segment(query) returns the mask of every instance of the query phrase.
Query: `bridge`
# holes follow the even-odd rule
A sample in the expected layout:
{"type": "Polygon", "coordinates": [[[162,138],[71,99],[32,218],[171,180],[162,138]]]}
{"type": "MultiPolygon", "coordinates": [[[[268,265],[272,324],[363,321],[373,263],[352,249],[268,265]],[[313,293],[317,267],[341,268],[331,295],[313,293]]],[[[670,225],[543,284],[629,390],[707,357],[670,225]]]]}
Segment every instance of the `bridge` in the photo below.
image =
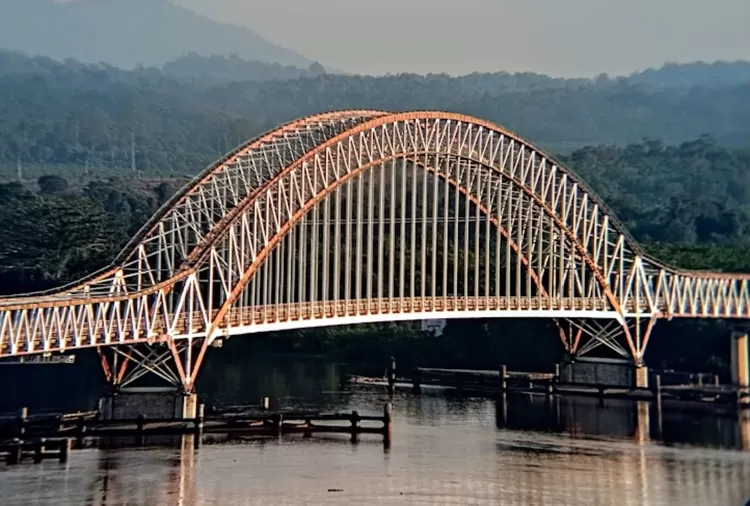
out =
{"type": "Polygon", "coordinates": [[[603,346],[641,366],[655,321],[674,318],[750,318],[749,275],[687,271],[671,267],[647,256],[614,215],[574,172],[510,131],[480,119],[444,112],[391,113],[369,109],[325,113],[292,121],[245,143],[199,174],[156,213],[107,268],[67,287],[0,299],[0,358],[98,348],[106,374],[113,384],[125,385],[150,371],[192,393],[206,350],[228,336],[308,327],[418,319],[527,317],[555,319],[565,350],[577,357],[603,346]]]}

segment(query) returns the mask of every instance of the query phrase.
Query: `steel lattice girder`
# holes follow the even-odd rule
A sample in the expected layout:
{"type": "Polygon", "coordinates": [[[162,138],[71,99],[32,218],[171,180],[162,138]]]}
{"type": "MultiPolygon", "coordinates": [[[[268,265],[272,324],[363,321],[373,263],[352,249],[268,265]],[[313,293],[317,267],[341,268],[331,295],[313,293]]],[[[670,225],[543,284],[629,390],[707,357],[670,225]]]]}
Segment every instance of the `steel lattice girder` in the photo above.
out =
{"type": "Polygon", "coordinates": [[[750,296],[747,276],[679,271],[647,257],[601,201],[570,171],[512,133],[484,121],[450,113],[428,112],[394,114],[372,111],[353,111],[319,115],[290,123],[243,146],[197,177],[148,223],[111,268],[76,285],[56,292],[0,300],[0,356],[63,351],[81,347],[205,337],[321,325],[420,318],[512,316],[615,319],[622,324],[633,356],[643,355],[642,344],[630,337],[625,319],[686,317],[749,318],[750,296]]]}

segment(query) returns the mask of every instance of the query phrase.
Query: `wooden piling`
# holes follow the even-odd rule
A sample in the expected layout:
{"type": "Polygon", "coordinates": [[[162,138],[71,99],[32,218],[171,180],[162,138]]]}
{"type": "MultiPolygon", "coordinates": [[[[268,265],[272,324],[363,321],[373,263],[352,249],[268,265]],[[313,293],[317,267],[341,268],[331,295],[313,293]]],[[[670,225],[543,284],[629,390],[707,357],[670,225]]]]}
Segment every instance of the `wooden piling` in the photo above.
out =
{"type": "Polygon", "coordinates": [[[204,426],[205,418],[205,404],[201,404],[198,406],[197,415],[195,421],[195,431],[198,436],[202,435],[204,426]]]}
{"type": "Polygon", "coordinates": [[[39,463],[43,460],[45,451],[45,440],[46,439],[42,438],[34,443],[34,450],[33,463],[39,463]]]}
{"type": "Polygon", "coordinates": [[[412,376],[413,384],[412,389],[412,393],[417,394],[421,393],[421,379],[420,372],[418,368],[414,368],[412,376]]]}
{"type": "Polygon", "coordinates": [[[279,437],[283,435],[283,414],[280,413],[274,416],[274,426],[276,435],[279,437]]]}
{"type": "Polygon", "coordinates": [[[60,463],[67,463],[72,444],[72,442],[70,439],[66,439],[61,442],[60,447],[58,458],[60,463]]]}
{"type": "Polygon", "coordinates": [[[507,367],[506,365],[501,365],[499,372],[500,380],[500,387],[501,391],[505,392],[507,389],[507,380],[508,376],[507,367]]]}
{"type": "Polygon", "coordinates": [[[388,447],[390,444],[392,433],[392,403],[386,403],[384,407],[383,422],[384,425],[383,430],[384,442],[388,447]]]}
{"type": "Polygon", "coordinates": [[[8,448],[8,453],[6,459],[6,463],[9,465],[17,465],[21,463],[22,459],[22,441],[18,440],[8,448]]]}
{"type": "Polygon", "coordinates": [[[79,418],[76,422],[76,427],[75,432],[77,440],[80,446],[85,435],[87,429],[86,422],[83,418],[79,418]]]}
{"type": "Polygon", "coordinates": [[[393,394],[395,389],[396,377],[396,360],[394,356],[391,356],[390,360],[390,364],[388,370],[388,390],[389,394],[393,394]]]}
{"type": "Polygon", "coordinates": [[[662,390],[661,377],[658,373],[654,378],[654,385],[653,389],[655,404],[656,413],[657,417],[656,425],[658,433],[657,436],[661,439],[663,421],[662,414],[662,390]]]}
{"type": "Polygon", "coordinates": [[[19,437],[23,436],[26,431],[26,426],[28,419],[28,407],[22,407],[18,422],[18,426],[17,433],[19,437]]]}
{"type": "Polygon", "coordinates": [[[350,420],[351,428],[351,442],[357,442],[358,438],[360,416],[356,410],[352,411],[350,420]]]}

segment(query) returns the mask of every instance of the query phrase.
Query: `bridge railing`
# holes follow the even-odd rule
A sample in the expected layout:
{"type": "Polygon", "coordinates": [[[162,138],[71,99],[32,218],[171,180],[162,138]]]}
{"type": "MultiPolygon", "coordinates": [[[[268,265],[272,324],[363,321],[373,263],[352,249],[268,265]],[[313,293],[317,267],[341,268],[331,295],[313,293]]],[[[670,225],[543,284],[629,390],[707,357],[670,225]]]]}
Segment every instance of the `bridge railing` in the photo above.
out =
{"type": "MultiPolygon", "coordinates": [[[[94,321],[85,315],[96,313],[96,309],[78,306],[29,309],[0,312],[0,356],[5,356],[62,351],[86,347],[165,341],[170,338],[199,337],[205,335],[218,315],[218,309],[208,312],[184,310],[179,314],[161,315],[149,322],[142,318],[135,318],[126,311],[109,310],[106,317],[94,321]]],[[[490,317],[492,312],[577,311],[612,311],[607,300],[602,298],[497,297],[417,297],[409,298],[358,299],[335,301],[324,301],[248,307],[238,306],[230,308],[221,321],[216,322],[218,328],[232,328],[314,320],[354,319],[372,315],[406,315],[487,312],[490,317]]]]}
{"type": "Polygon", "coordinates": [[[417,298],[405,298],[359,299],[336,301],[325,301],[251,307],[235,307],[229,311],[223,324],[235,327],[281,322],[318,319],[353,318],[366,315],[385,315],[454,312],[530,311],[549,310],[610,311],[611,307],[606,299],[600,298],[499,297],[419,297],[417,298]]]}

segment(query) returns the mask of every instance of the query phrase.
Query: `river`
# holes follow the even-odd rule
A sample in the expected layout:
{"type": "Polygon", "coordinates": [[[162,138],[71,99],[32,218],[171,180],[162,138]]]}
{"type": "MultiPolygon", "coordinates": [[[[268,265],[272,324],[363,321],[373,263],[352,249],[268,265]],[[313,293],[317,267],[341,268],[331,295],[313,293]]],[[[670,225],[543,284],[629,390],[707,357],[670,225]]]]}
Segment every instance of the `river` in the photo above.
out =
{"type": "MultiPolygon", "coordinates": [[[[354,445],[346,435],[285,436],[281,438],[238,438],[208,441],[195,451],[192,436],[185,436],[171,446],[75,450],[66,465],[54,461],[16,466],[0,465],[0,505],[244,505],[566,505],[743,505],[750,497],[750,452],[742,451],[747,443],[736,419],[664,410],[661,434],[657,431],[654,413],[633,402],[607,400],[602,407],[597,399],[512,395],[502,399],[465,398],[426,388],[420,396],[400,388],[391,399],[382,387],[347,385],[343,378],[349,368],[322,360],[285,360],[267,357],[245,363],[213,364],[204,370],[200,390],[208,402],[222,405],[255,402],[265,394],[284,407],[344,411],[356,410],[362,414],[381,414],[385,402],[393,402],[393,442],[387,449],[379,436],[365,435],[354,445]]],[[[45,398],[47,408],[89,408],[95,400],[87,383],[81,380],[79,389],[67,387],[68,395],[53,402],[45,398]]]]}

